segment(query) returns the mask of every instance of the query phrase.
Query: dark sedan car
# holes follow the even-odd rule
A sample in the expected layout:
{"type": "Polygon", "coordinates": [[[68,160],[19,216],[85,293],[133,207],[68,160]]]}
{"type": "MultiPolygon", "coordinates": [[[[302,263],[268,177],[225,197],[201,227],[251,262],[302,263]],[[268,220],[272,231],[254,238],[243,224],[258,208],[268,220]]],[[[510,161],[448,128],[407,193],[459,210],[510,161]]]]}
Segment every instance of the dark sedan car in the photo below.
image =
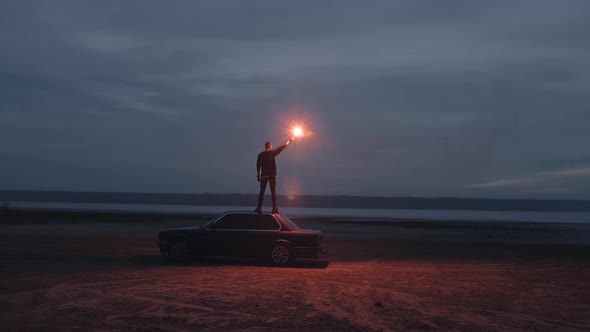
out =
{"type": "Polygon", "coordinates": [[[183,260],[193,256],[222,256],[245,257],[260,257],[270,259],[274,264],[283,265],[291,263],[297,258],[317,258],[320,253],[325,253],[322,231],[302,229],[286,216],[282,215],[265,213],[260,215],[252,212],[226,212],[203,226],[182,227],[160,231],[158,244],[162,254],[167,254],[172,260],[183,260]]]}

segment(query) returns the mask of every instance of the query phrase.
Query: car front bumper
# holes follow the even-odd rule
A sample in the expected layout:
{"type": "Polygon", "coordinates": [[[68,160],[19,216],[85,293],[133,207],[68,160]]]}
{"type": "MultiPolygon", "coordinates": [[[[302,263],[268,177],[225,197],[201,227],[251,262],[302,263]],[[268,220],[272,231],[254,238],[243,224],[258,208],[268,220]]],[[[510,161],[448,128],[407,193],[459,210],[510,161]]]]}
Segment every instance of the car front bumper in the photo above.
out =
{"type": "Polygon", "coordinates": [[[295,253],[295,257],[300,258],[318,258],[319,254],[323,254],[327,253],[327,249],[323,246],[319,247],[298,247],[294,248],[295,253]]]}
{"type": "Polygon", "coordinates": [[[167,254],[169,249],[169,245],[168,241],[162,240],[156,240],[156,244],[158,245],[161,254],[167,254]]]}

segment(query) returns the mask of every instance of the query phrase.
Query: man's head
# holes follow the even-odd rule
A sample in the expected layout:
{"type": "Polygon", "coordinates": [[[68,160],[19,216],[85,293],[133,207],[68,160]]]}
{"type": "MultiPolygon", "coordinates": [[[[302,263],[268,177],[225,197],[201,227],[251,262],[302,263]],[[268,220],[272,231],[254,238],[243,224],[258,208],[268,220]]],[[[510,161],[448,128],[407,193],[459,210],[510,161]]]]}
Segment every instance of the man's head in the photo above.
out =
{"type": "Polygon", "coordinates": [[[265,143],[265,147],[266,151],[272,150],[272,143],[268,141],[265,143]]]}

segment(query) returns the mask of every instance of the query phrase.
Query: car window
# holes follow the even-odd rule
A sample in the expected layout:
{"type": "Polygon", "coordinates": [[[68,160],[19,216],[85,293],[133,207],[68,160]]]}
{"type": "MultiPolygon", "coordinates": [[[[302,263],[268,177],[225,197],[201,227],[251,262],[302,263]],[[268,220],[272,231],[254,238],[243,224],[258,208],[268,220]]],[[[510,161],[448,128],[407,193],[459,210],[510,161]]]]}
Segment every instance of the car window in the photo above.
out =
{"type": "Polygon", "coordinates": [[[211,228],[216,229],[249,229],[248,224],[248,218],[244,218],[248,215],[232,214],[228,214],[223,217],[214,224],[213,224],[211,228]]]}
{"type": "Polygon", "coordinates": [[[214,224],[209,227],[210,229],[227,230],[233,229],[256,230],[278,230],[280,227],[278,223],[273,216],[269,215],[243,214],[228,214],[223,217],[214,224]]]}
{"type": "Polygon", "coordinates": [[[281,215],[280,217],[288,224],[294,229],[296,230],[300,230],[302,228],[299,226],[289,218],[287,216],[281,215]]]}
{"type": "Polygon", "coordinates": [[[249,229],[266,230],[277,230],[279,229],[279,225],[272,215],[250,215],[249,222],[249,229]]]}

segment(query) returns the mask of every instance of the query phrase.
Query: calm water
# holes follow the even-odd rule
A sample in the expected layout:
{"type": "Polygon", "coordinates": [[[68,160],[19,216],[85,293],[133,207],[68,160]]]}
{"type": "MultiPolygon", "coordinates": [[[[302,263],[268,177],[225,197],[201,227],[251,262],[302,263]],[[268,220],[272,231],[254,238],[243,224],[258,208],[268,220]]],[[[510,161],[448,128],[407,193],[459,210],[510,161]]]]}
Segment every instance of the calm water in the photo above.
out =
{"type": "MultiPolygon", "coordinates": [[[[322,217],[355,218],[359,217],[370,218],[379,218],[418,219],[458,221],[470,220],[489,221],[521,221],[590,223],[590,212],[557,212],[513,211],[482,211],[460,210],[426,210],[382,209],[353,209],[331,208],[281,208],[281,213],[295,217],[322,217]]],[[[216,214],[232,210],[252,210],[254,207],[232,206],[203,206],[169,205],[127,204],[68,203],[26,202],[10,202],[10,207],[36,209],[55,209],[99,211],[146,212],[160,212],[193,213],[216,214]]],[[[263,209],[270,211],[270,207],[263,209]]]]}

